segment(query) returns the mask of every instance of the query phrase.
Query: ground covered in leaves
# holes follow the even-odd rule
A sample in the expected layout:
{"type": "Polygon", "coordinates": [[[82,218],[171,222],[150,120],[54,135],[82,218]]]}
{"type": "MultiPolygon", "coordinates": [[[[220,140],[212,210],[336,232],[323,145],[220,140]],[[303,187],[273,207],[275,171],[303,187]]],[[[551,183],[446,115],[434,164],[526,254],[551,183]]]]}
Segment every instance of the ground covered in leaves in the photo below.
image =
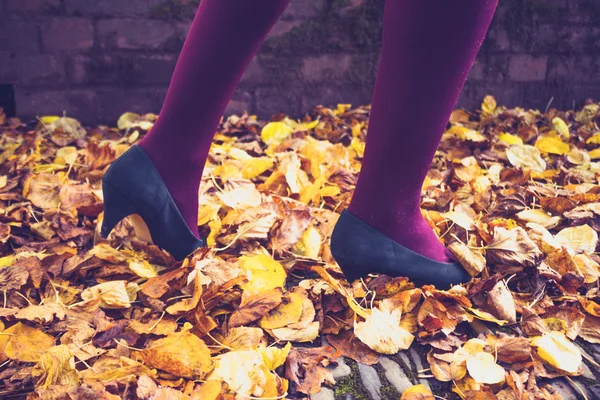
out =
{"type": "MultiPolygon", "coordinates": [[[[582,354],[572,342],[577,339],[600,344],[600,311],[598,239],[600,220],[600,105],[590,102],[579,110],[541,112],[497,106],[494,98],[486,97],[480,111],[455,110],[423,188],[422,210],[433,228],[475,278],[467,285],[450,288],[416,287],[406,279],[375,276],[351,283],[345,281],[329,250],[329,237],[339,214],[349,202],[361,164],[367,130],[369,107],[319,108],[299,122],[280,114],[267,123],[248,115],[232,116],[221,122],[205,171],[201,189],[199,224],[210,245],[178,263],[154,245],[136,239],[130,219],[121,222],[106,241],[98,236],[103,210],[100,180],[108,165],[151,128],[156,115],[123,114],[115,127],[83,128],[75,119],[46,116],[31,124],[0,116],[0,397],[38,399],[300,399],[336,382],[328,369],[341,355],[365,364],[376,364],[380,355],[401,352],[417,342],[427,347],[429,368],[423,375],[451,384],[453,392],[464,399],[555,399],[542,383],[546,378],[582,374],[582,354]]],[[[434,399],[424,386],[414,386],[402,399],[434,399]]]]}

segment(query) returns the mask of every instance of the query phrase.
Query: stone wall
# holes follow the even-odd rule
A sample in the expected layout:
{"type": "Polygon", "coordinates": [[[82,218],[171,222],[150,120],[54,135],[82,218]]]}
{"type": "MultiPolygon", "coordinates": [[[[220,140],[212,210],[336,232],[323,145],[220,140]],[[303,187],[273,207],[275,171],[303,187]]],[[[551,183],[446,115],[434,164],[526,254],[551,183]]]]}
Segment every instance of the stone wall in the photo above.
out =
{"type": "MultiPolygon", "coordinates": [[[[0,86],[0,92],[12,85],[14,89],[17,113],[26,118],[64,112],[87,123],[114,123],[122,111],[159,112],[177,58],[199,0],[0,0],[0,86]]],[[[379,55],[383,0],[367,0],[362,4],[357,0],[292,0],[291,4],[273,30],[244,76],[226,113],[239,112],[245,109],[264,118],[281,111],[298,117],[318,104],[333,105],[341,101],[356,105],[370,103],[379,55]]],[[[600,99],[600,0],[500,0],[500,7],[459,102],[459,106],[477,107],[486,93],[494,94],[501,104],[545,109],[551,97],[555,107],[571,107],[589,97],[600,99]]]]}

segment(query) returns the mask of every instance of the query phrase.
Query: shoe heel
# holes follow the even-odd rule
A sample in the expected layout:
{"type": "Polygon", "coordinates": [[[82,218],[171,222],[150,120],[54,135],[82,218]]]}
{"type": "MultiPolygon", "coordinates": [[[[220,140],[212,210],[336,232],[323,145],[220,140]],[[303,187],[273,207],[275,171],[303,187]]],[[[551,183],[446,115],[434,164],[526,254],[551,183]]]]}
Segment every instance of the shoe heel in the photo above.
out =
{"type": "Polygon", "coordinates": [[[123,219],[132,214],[137,213],[137,210],[113,188],[102,181],[102,186],[104,201],[104,217],[102,223],[100,234],[101,238],[107,238],[116,225],[123,219]]]}

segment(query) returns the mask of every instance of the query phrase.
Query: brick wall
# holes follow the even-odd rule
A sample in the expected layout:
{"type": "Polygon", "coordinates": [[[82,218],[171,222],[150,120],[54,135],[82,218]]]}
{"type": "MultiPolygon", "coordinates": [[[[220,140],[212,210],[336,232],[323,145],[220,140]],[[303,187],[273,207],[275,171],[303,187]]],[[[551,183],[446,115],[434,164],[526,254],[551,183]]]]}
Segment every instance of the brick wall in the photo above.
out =
{"type": "MultiPolygon", "coordinates": [[[[65,112],[87,123],[114,123],[122,111],[159,112],[177,58],[196,8],[193,0],[0,0],[0,84],[14,85],[17,113],[24,118],[65,112]]],[[[299,116],[318,104],[333,105],[339,102],[365,104],[370,102],[379,56],[383,0],[368,0],[357,7],[358,0],[292,0],[291,4],[275,27],[248,69],[226,112],[239,112],[245,109],[264,117],[280,112],[299,116]]],[[[459,102],[459,106],[478,107],[484,94],[491,93],[503,104],[544,109],[553,96],[553,106],[569,107],[590,97],[600,98],[600,0],[500,0],[500,7],[459,102]]]]}

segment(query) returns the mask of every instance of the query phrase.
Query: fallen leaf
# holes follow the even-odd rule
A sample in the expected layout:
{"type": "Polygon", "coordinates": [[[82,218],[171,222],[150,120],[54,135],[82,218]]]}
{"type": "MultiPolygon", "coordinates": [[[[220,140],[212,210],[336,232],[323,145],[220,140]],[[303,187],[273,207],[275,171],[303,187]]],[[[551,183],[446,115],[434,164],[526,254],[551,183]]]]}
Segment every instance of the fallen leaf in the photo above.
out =
{"type": "Polygon", "coordinates": [[[229,323],[229,327],[237,327],[245,325],[255,321],[261,318],[270,311],[276,308],[282,301],[282,294],[281,290],[275,290],[273,291],[250,296],[249,296],[231,316],[229,323]]]}
{"type": "Polygon", "coordinates": [[[54,337],[45,333],[40,330],[21,323],[20,322],[2,331],[2,334],[10,337],[4,348],[4,352],[8,358],[23,362],[38,362],[44,353],[54,345],[55,341],[54,337]]]}
{"type": "Polygon", "coordinates": [[[594,252],[598,242],[598,235],[596,231],[588,225],[580,225],[582,226],[571,227],[563,229],[555,235],[556,238],[560,244],[577,253],[585,252],[590,253],[594,252]]]}
{"type": "Polygon", "coordinates": [[[431,391],[422,384],[418,385],[414,385],[403,391],[400,400],[434,400],[434,397],[431,391]]]}
{"type": "Polygon", "coordinates": [[[414,336],[400,326],[401,315],[400,312],[386,313],[374,308],[369,316],[367,316],[364,322],[355,322],[354,327],[354,332],[357,338],[372,349],[380,353],[387,354],[394,354],[401,350],[405,350],[409,348],[414,338],[414,336]]]}
{"type": "Polygon", "coordinates": [[[537,354],[546,362],[552,366],[571,374],[576,374],[582,363],[582,357],[579,349],[568,340],[563,333],[554,331],[546,333],[541,336],[531,338],[531,345],[537,348],[537,354]]]}
{"type": "Polygon", "coordinates": [[[196,336],[186,331],[175,333],[163,339],[156,340],[151,346],[136,354],[142,362],[150,367],[160,369],[175,375],[188,378],[202,378],[213,369],[213,361],[210,354],[210,351],[203,341],[196,336]]]}
{"type": "Polygon", "coordinates": [[[36,387],[48,387],[52,385],[77,385],[79,380],[73,355],[66,345],[60,345],[52,347],[42,354],[38,362],[32,371],[32,376],[37,380],[36,387]]]}

